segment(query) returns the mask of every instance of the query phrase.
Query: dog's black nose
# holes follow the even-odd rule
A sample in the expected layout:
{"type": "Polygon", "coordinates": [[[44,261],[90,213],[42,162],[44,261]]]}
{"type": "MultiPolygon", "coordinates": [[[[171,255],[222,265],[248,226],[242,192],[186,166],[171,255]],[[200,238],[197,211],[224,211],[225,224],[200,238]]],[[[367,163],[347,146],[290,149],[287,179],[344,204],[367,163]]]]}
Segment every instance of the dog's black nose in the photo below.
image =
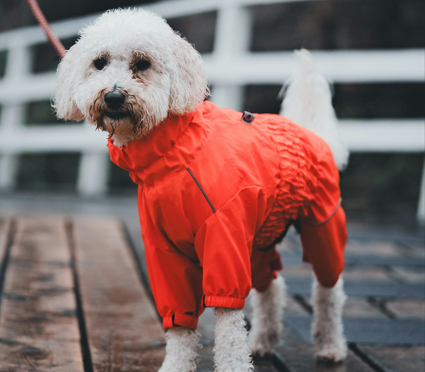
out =
{"type": "Polygon", "coordinates": [[[125,100],[125,95],[116,91],[112,91],[105,94],[104,99],[106,104],[109,108],[114,110],[118,109],[124,104],[125,100]]]}

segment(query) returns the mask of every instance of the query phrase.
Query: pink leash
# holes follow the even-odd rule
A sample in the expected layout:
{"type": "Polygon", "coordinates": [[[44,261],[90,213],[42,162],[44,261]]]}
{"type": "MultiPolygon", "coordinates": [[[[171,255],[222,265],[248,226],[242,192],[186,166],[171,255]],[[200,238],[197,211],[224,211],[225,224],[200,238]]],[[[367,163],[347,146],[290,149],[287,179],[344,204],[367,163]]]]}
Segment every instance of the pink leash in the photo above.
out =
{"type": "Polygon", "coordinates": [[[42,28],[45,34],[48,39],[52,44],[62,59],[66,53],[66,49],[58,38],[54,35],[52,30],[50,26],[40,8],[36,0],[27,0],[28,3],[35,17],[42,28]]]}

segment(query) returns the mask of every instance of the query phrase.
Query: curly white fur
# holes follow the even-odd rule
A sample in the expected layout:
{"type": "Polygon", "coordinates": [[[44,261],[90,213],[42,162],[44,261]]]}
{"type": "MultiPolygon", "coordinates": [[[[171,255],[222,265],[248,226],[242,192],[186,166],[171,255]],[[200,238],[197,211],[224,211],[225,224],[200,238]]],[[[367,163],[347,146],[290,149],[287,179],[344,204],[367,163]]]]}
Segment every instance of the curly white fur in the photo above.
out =
{"type": "Polygon", "coordinates": [[[252,328],[249,334],[249,344],[252,354],[256,354],[262,356],[273,353],[275,348],[279,342],[279,339],[283,329],[283,314],[286,303],[286,285],[283,277],[279,275],[272,281],[268,289],[263,292],[253,291],[251,299],[251,304],[253,308],[252,323],[252,328]]]}
{"type": "Polygon", "coordinates": [[[167,342],[166,347],[166,357],[161,368],[160,368],[159,372],[195,372],[197,367],[197,360],[198,358],[197,349],[201,347],[199,343],[199,334],[193,330],[183,327],[170,328],[166,333],[166,338],[167,342]]]}
{"type": "Polygon", "coordinates": [[[179,115],[191,112],[201,103],[208,94],[208,88],[201,56],[187,41],[173,31],[166,21],[153,13],[139,9],[117,9],[105,13],[92,24],[80,31],[80,37],[76,44],[70,48],[58,67],[57,75],[58,79],[54,105],[58,117],[69,120],[86,120],[107,131],[116,139],[116,144],[124,145],[130,141],[146,134],[169,114],[179,115]],[[127,118],[118,120],[105,117],[102,106],[104,93],[118,89],[127,96],[127,118]],[[147,59],[151,64],[150,68],[140,73],[132,72],[132,64],[135,58],[147,59]],[[104,56],[108,62],[102,70],[95,69],[94,61],[104,56]],[[134,126],[138,128],[137,133],[133,130],[134,126]]]}
{"type": "Polygon", "coordinates": [[[328,83],[322,75],[315,71],[310,53],[305,48],[295,52],[296,62],[296,68],[293,75],[286,84],[285,98],[282,104],[281,115],[310,130],[323,139],[330,147],[332,151],[336,165],[341,170],[347,165],[349,153],[338,131],[338,122],[332,105],[330,88],[328,83]]]}
{"type": "Polygon", "coordinates": [[[343,281],[341,277],[333,288],[326,288],[321,285],[314,276],[313,278],[313,301],[314,317],[311,332],[314,343],[315,355],[319,361],[330,363],[338,363],[345,359],[347,355],[347,344],[343,332],[342,314],[346,296],[343,290],[343,281]]]}
{"type": "Polygon", "coordinates": [[[223,308],[215,308],[214,310],[217,320],[215,335],[215,345],[214,349],[215,355],[215,372],[253,372],[253,366],[248,345],[248,337],[246,329],[243,310],[239,310],[223,308]]]}
{"type": "MultiPolygon", "coordinates": [[[[105,13],[92,24],[83,29],[77,42],[67,53],[59,65],[57,73],[58,77],[54,105],[58,117],[69,120],[87,120],[111,135],[116,146],[124,146],[130,141],[145,135],[169,115],[180,115],[194,111],[209,93],[202,60],[198,52],[184,39],[173,31],[162,17],[141,9],[118,9],[105,13]],[[104,97],[106,93],[117,91],[125,96],[125,104],[117,111],[106,104],[104,97]],[[150,62],[148,69],[134,68],[139,61],[150,62]],[[102,58],[107,62],[99,69],[94,62],[102,58]]],[[[299,67],[291,81],[283,105],[282,114],[297,123],[310,129],[323,138],[331,147],[337,164],[340,169],[347,163],[348,153],[338,136],[336,119],[331,103],[329,86],[323,78],[313,70],[309,53],[304,50],[296,52],[299,67]]],[[[313,333],[316,345],[316,354],[319,358],[337,361],[346,356],[346,346],[342,331],[341,315],[344,298],[341,281],[331,290],[316,284],[314,298],[316,315],[313,324],[313,333]]],[[[248,372],[253,370],[244,318],[242,310],[215,308],[217,318],[215,354],[216,372],[248,372]]],[[[252,349],[262,355],[272,351],[279,338],[284,301],[284,280],[279,277],[265,293],[255,295],[253,329],[249,340],[252,349]]],[[[167,331],[166,359],[159,372],[195,372],[197,361],[198,335],[193,331],[180,326],[167,331]]]]}

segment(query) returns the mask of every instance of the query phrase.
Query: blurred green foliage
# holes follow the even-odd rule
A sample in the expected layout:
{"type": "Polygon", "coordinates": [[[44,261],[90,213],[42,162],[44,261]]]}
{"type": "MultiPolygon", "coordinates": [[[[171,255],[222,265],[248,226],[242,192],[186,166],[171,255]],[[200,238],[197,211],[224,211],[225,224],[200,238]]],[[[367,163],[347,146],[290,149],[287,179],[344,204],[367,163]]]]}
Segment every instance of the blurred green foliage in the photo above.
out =
{"type": "Polygon", "coordinates": [[[408,119],[409,118],[421,118],[425,116],[425,84],[420,82],[388,82],[390,83],[334,84],[333,104],[338,118],[363,118],[367,119],[396,118],[408,119]]]}
{"type": "Polygon", "coordinates": [[[350,156],[349,164],[346,170],[341,173],[341,189],[344,208],[349,216],[362,218],[366,221],[376,219],[403,222],[414,221],[417,211],[424,158],[424,154],[400,154],[378,153],[355,153],[350,156]]]}
{"type": "Polygon", "coordinates": [[[79,164],[81,155],[77,153],[58,153],[36,154],[27,153],[20,155],[19,160],[17,176],[17,189],[21,190],[42,191],[52,191],[75,192],[76,188],[79,164]]]}
{"type": "Polygon", "coordinates": [[[252,7],[253,27],[250,50],[256,51],[289,50],[304,48],[312,50],[363,49],[421,48],[425,46],[425,33],[423,27],[425,23],[425,2],[421,0],[353,0],[335,1],[322,1],[285,2],[278,4],[268,4],[252,7]]]}
{"type": "Polygon", "coordinates": [[[110,162],[109,169],[109,174],[108,181],[109,191],[111,194],[130,195],[137,193],[137,186],[132,180],[129,175],[129,172],[121,168],[114,164],[115,163],[110,162]]]}
{"type": "Polygon", "coordinates": [[[57,118],[54,113],[50,100],[45,100],[41,101],[37,101],[29,102],[26,106],[25,118],[24,123],[29,126],[36,125],[45,125],[43,124],[52,125],[65,124],[66,122],[57,118]]]}
{"type": "Polygon", "coordinates": [[[280,108],[282,100],[278,98],[279,93],[282,88],[281,84],[254,84],[244,86],[243,102],[242,106],[244,111],[255,113],[272,113],[277,114],[280,112],[280,108]]]}
{"type": "Polygon", "coordinates": [[[75,124],[81,124],[82,122],[67,121],[57,118],[51,105],[51,100],[43,100],[41,101],[33,101],[26,104],[24,120],[25,125],[31,126],[42,125],[68,125],[72,123],[75,124]]]}
{"type": "Polygon", "coordinates": [[[176,31],[177,31],[186,38],[192,44],[193,44],[199,53],[208,53],[213,52],[215,31],[217,16],[217,11],[209,12],[169,19],[167,21],[170,26],[176,31]]]}
{"type": "MultiPolygon", "coordinates": [[[[51,71],[55,71],[60,61],[60,57],[57,52],[54,48],[51,43],[45,43],[35,44],[31,48],[32,58],[32,62],[31,71],[34,73],[41,73],[51,71]]],[[[68,49],[77,41],[77,36],[65,39],[62,39],[61,41],[66,49],[68,49]]]]}
{"type": "Polygon", "coordinates": [[[7,51],[3,50],[1,51],[0,52],[0,78],[4,77],[5,73],[6,65],[7,55],[7,51]]]}

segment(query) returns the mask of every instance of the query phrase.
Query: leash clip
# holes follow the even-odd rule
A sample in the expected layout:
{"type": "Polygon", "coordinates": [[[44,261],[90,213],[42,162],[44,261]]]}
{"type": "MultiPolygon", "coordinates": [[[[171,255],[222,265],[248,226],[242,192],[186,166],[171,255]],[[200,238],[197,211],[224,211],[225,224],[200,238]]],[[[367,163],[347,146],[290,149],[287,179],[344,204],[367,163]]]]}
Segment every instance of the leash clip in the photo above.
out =
{"type": "Polygon", "coordinates": [[[255,115],[249,112],[245,111],[244,111],[242,116],[241,121],[251,125],[255,118],[255,115]]]}

